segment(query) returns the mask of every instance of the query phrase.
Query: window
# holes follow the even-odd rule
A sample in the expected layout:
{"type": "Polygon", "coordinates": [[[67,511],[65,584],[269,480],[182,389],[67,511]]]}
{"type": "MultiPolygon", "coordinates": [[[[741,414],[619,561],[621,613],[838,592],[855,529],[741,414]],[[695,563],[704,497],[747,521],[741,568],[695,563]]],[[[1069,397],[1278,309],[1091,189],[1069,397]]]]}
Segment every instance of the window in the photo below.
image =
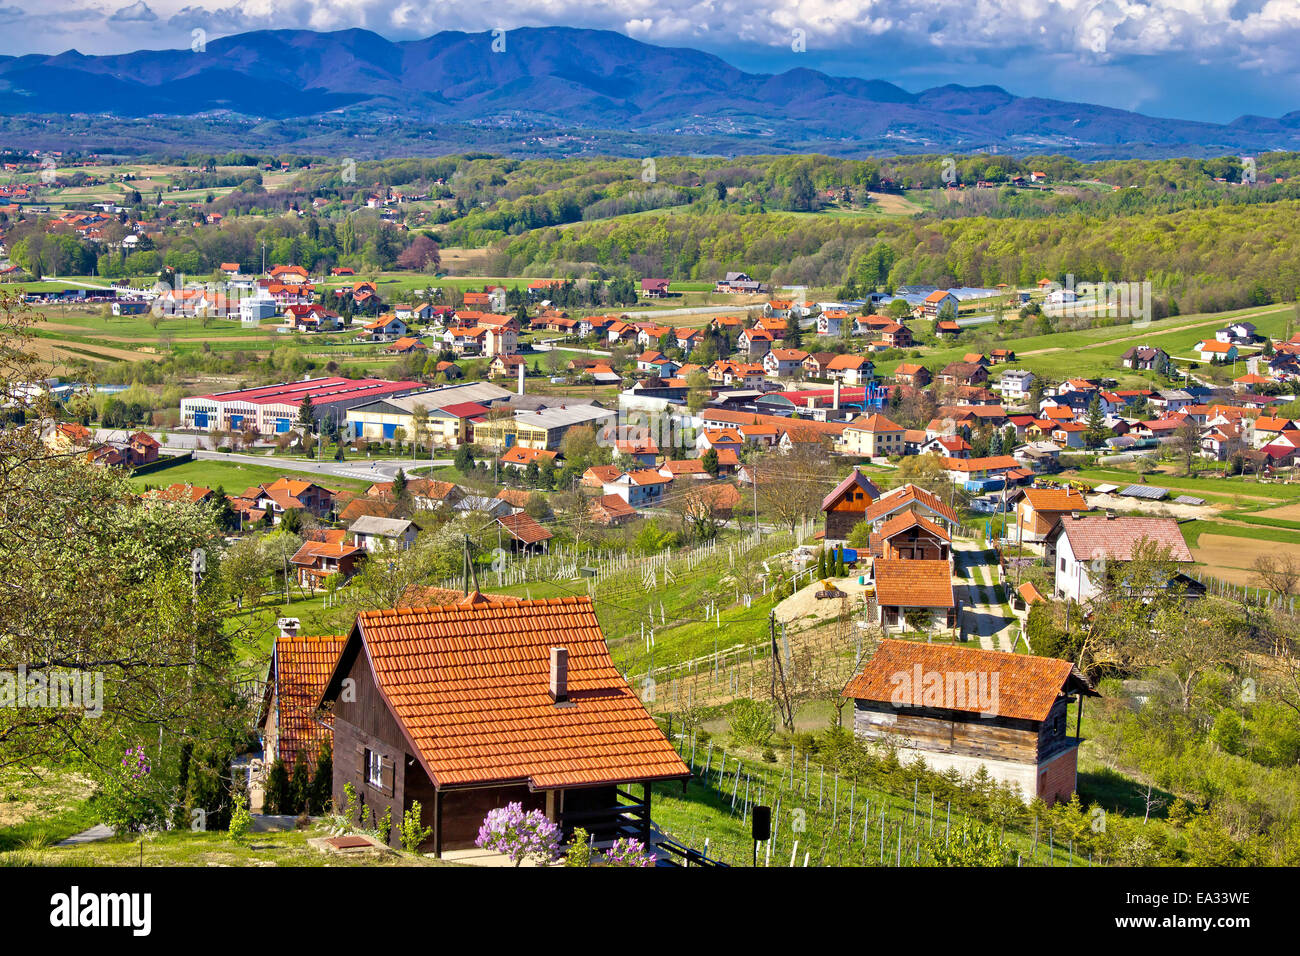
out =
{"type": "Polygon", "coordinates": [[[1066,562],[1064,558],[1060,558],[1060,571],[1065,573],[1066,569],[1066,562]]]}
{"type": "Polygon", "coordinates": [[[384,788],[383,763],[384,759],[382,755],[372,750],[366,750],[366,775],[368,784],[377,788],[384,788]]]}

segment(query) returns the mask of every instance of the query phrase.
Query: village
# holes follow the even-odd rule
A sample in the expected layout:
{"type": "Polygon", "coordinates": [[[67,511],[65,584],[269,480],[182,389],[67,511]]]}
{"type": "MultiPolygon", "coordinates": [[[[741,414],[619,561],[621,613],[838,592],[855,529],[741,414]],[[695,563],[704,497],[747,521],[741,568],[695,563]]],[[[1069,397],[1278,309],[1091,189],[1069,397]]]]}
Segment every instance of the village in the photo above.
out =
{"type": "MultiPolygon", "coordinates": [[[[246,768],[247,806],[255,814],[307,813],[309,783],[351,821],[321,852],[369,856],[382,846],[480,866],[524,852],[480,833],[508,803],[551,837],[541,863],[571,855],[575,831],[593,852],[665,866],[738,866],[707,832],[664,831],[651,795],[666,785],[732,787],[733,818],[768,813],[763,860],[782,846],[781,789],[800,786],[794,748],[766,769],[702,746],[701,707],[731,707],[731,740],[769,738],[761,729],[737,733],[737,706],[768,698],[792,732],[831,679],[835,727],[851,702],[850,732],[862,745],[918,757],[938,780],[975,779],[1046,813],[1077,800],[1083,700],[1100,693],[1075,662],[1037,653],[1033,608],[1089,609],[1114,595],[1117,567],[1144,566],[1144,601],[1192,602],[1233,588],[1198,562],[1181,527],[1214,516],[1216,494],[1182,494],[1181,481],[1225,483],[1225,493],[1290,484],[1300,426],[1285,414],[1300,338],[1273,340],[1249,321],[1227,319],[1183,357],[1144,343],[1123,350],[1111,375],[1055,379],[1009,346],[926,364],[926,349],[879,374],[873,356],[963,334],[957,294],[923,288],[856,302],[780,299],[741,272],[718,280],[715,294],[767,297],[684,328],[617,313],[572,315],[547,299],[560,282],[530,281],[513,312],[500,285],[462,293],[457,304],[379,302],[375,284],[359,280],[323,293],[375,315],[342,323],[339,310],[312,301],[317,281],[303,269],[276,265],[251,283],[238,315],[221,312],[223,298],[167,294],[139,301],[178,320],[214,316],[304,337],[336,329],[386,353],[417,357],[405,379],[320,376],[183,397],[170,428],[106,429],[76,414],[78,391],[30,381],[25,391],[65,420],[37,420],[47,452],[130,474],[145,503],[210,506],[220,517],[229,550],[266,536],[293,541],[280,568],[263,568],[235,603],[280,590],[256,728],[263,750],[246,768]],[[766,606],[774,636],[697,655],[699,639],[656,654],[656,604],[682,574],[718,561],[725,545],[730,596],[712,595],[702,623],[766,606]],[[457,548],[452,528],[465,542],[440,579],[408,579],[393,563],[431,546],[457,548]],[[608,582],[638,576],[649,605],[643,614],[604,611],[608,582]],[[1121,470],[1143,460],[1170,466],[1117,481],[1087,481],[1076,454],[1121,470]],[[375,564],[389,566],[391,606],[349,604],[348,595],[386,577],[375,564]],[[481,763],[429,721],[454,723],[495,756],[481,763]],[[235,475],[246,466],[264,479],[236,489],[181,476],[235,475]],[[1220,385],[1190,367],[1242,362],[1242,374],[1220,385]],[[342,633],[318,634],[302,624],[344,607],[342,633]],[[459,635],[478,634],[475,663],[457,659],[459,635]],[[760,561],[742,576],[737,566],[747,550],[760,561]],[[609,632],[641,618],[639,635],[609,632]],[[1150,387],[1123,387],[1138,372],[1150,387]],[[482,359],[469,376],[458,361],[482,359]]],[[[1047,281],[1032,290],[962,290],[980,306],[1060,306],[1061,292],[1047,281]]],[[[835,800],[917,856],[944,852],[837,790],[835,800]]],[[[1249,581],[1257,598],[1281,607],[1294,591],[1267,594],[1280,577],[1262,554],[1249,581]]],[[[667,280],[642,280],[645,300],[671,295],[667,280]]],[[[1037,840],[1014,851],[1022,864],[1040,861],[1037,840]]],[[[659,609],[660,630],[690,628],[659,609]]]]}
{"type": "MultiPolygon", "coordinates": [[[[352,214],[407,243],[391,268],[301,257],[274,240],[216,260],[125,265],[184,230],[215,236],[237,228],[207,200],[156,198],[169,220],[133,219],[125,206],[58,209],[72,182],[8,188],[10,223],[39,220],[44,235],[110,250],[96,273],[60,278],[34,260],[35,231],[5,237],[10,384],[3,429],[11,457],[47,468],[51,515],[89,495],[152,546],[112,574],[156,582],[143,605],[191,604],[197,622],[184,673],[213,671],[207,750],[126,736],[128,775],[70,788],[34,845],[0,845],[37,863],[126,864],[153,853],[160,865],[773,866],[1110,866],[1275,864],[1293,861],[1297,843],[1284,806],[1293,738],[1286,712],[1300,578],[1300,314],[1289,301],[1189,314],[1154,306],[1149,282],[1078,281],[1068,273],[986,286],[887,282],[802,286],[731,268],[691,281],[656,275],[502,277],[482,268],[481,251],[440,246],[410,224],[431,214],[430,196],[377,185],[359,200],[321,194],[286,215],[352,214]],[[1270,813],[1244,814],[1246,764],[1265,782],[1270,813]],[[1179,747],[1159,760],[1134,743],[1154,726],[1179,747]],[[1232,696],[1237,680],[1271,688],[1261,699],[1232,696]]],[[[851,213],[855,200],[830,187],[823,200],[851,213]]],[[[260,170],[281,183],[311,167],[260,170]]],[[[1011,187],[1050,189],[1036,170],[1011,187]]]]}

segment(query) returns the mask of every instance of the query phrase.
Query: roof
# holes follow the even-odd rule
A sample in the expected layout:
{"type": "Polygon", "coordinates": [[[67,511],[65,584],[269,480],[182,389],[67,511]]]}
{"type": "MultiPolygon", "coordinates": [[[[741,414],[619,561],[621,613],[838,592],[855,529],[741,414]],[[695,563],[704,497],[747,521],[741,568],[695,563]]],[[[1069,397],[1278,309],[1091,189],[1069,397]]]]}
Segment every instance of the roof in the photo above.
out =
{"type": "Polygon", "coordinates": [[[548,540],[553,537],[552,532],[540,524],[524,511],[513,514],[499,517],[497,521],[504,530],[512,537],[524,544],[529,545],[548,540]]]}
{"type": "Polygon", "coordinates": [[[877,413],[856,418],[847,425],[845,430],[854,430],[870,432],[902,431],[904,427],[877,413]]]}
{"type": "Polygon", "coordinates": [[[637,512],[619,494],[610,494],[598,497],[593,500],[590,506],[592,510],[598,510],[602,511],[611,518],[626,518],[636,516],[637,512]]]}
{"type": "Polygon", "coordinates": [[[1025,601],[1026,605],[1033,605],[1047,600],[1032,581],[1025,581],[1017,590],[1017,594],[1025,601]]]}
{"type": "MultiPolygon", "coordinates": [[[[381,693],[425,769],[439,788],[522,780],[535,789],[588,786],[643,780],[685,779],[690,773],[613,663],[589,597],[575,597],[530,601],[485,598],[476,592],[454,605],[363,612],[359,615],[348,646],[362,645],[381,693]],[[568,706],[557,706],[548,691],[551,648],[568,650],[568,706]]],[[[341,684],[344,664],[339,664],[323,697],[329,700],[341,684]]]]}
{"type": "Polygon", "coordinates": [[[166,501],[198,503],[212,493],[212,489],[202,486],[193,485],[185,483],[174,483],[164,488],[156,489],[146,492],[143,497],[166,501]]]}
{"type": "Polygon", "coordinates": [[[339,559],[359,553],[363,550],[360,546],[346,542],[340,538],[336,540],[317,541],[311,540],[305,541],[290,560],[294,565],[310,566],[315,564],[318,558],[330,558],[339,559]]]}
{"type": "Polygon", "coordinates": [[[894,516],[883,524],[878,533],[880,540],[887,540],[897,534],[917,526],[944,541],[951,541],[950,536],[947,531],[914,511],[909,511],[894,516]]]}
{"type": "Polygon", "coordinates": [[[890,559],[881,558],[875,560],[873,565],[876,582],[877,605],[906,607],[947,608],[955,607],[951,566],[947,560],[890,559]]]}
{"type": "Polygon", "coordinates": [[[368,515],[364,515],[350,525],[348,531],[353,534],[365,534],[395,538],[404,534],[413,524],[410,520],[368,515]]]}
{"type": "Polygon", "coordinates": [[[823,511],[828,509],[852,487],[857,487],[865,491],[869,499],[877,499],[881,496],[878,487],[865,476],[858,468],[854,468],[852,472],[844,479],[823,499],[821,507],[823,511]]]}
{"type": "Polygon", "coordinates": [[[865,515],[865,520],[871,522],[913,502],[917,502],[946,518],[955,524],[959,521],[956,512],[935,494],[909,483],[893,490],[870,504],[865,515]]]}
{"type": "Polygon", "coordinates": [[[1086,511],[1089,507],[1084,496],[1076,490],[1068,488],[1028,488],[1023,491],[1024,497],[1036,512],[1057,512],[1086,511]]]}
{"type": "Polygon", "coordinates": [[[314,758],[320,746],[332,737],[328,714],[318,720],[314,715],[316,704],[342,652],[346,639],[343,635],[324,636],[280,636],[274,644],[272,664],[277,711],[278,755],[291,770],[299,750],[307,749],[309,757],[314,758]]]}
{"type": "Polygon", "coordinates": [[[1176,520],[1169,517],[1120,517],[1109,515],[1090,515],[1082,516],[1064,515],[1051,534],[1057,536],[1064,534],[1069,541],[1071,550],[1077,560],[1088,560],[1099,557],[1121,560],[1131,560],[1136,546],[1145,539],[1153,542],[1160,547],[1169,547],[1171,560],[1189,563],[1194,560],[1176,520]]]}
{"type": "Polygon", "coordinates": [[[516,445],[507,450],[500,458],[500,462],[507,464],[516,464],[527,465],[533,463],[553,462],[558,455],[554,451],[534,449],[516,445]]]}
{"type": "MultiPolygon", "coordinates": [[[[862,700],[889,702],[899,706],[934,706],[930,696],[935,690],[929,681],[904,679],[915,673],[927,675],[987,675],[989,689],[996,689],[989,700],[970,699],[962,701],[960,694],[943,702],[943,709],[983,714],[991,701],[995,716],[1041,722],[1048,717],[1061,694],[1077,689],[1091,695],[1091,688],[1070,661],[950,645],[885,639],[845,689],[844,696],[862,700]]],[[[969,697],[981,698],[984,694],[973,694],[969,697]]]]}

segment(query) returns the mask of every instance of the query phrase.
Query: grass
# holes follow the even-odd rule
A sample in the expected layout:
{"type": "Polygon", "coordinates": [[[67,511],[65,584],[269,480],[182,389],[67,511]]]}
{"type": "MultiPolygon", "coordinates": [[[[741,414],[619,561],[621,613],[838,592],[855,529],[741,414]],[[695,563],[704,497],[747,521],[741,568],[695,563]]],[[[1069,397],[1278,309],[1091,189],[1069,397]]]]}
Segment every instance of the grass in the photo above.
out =
{"type": "Polygon", "coordinates": [[[145,839],[119,838],[74,846],[0,853],[0,865],[19,866],[249,866],[430,866],[453,865],[427,857],[395,853],[355,856],[323,853],[308,845],[308,839],[327,835],[322,829],[250,834],[246,845],[236,845],[225,832],[208,832],[179,829],[145,835],[145,839]]]}
{"type": "Polygon", "coordinates": [[[1197,519],[1192,521],[1181,523],[1179,527],[1189,547],[1196,547],[1201,534],[1223,535],[1254,540],[1266,540],[1300,547],[1300,532],[1266,526],[1241,527],[1212,520],[1197,519]]]}
{"type": "Polygon", "coordinates": [[[131,486],[138,491],[150,486],[157,487],[180,483],[211,488],[223,487],[228,494],[237,494],[254,485],[272,482],[282,477],[298,478],[315,481],[326,487],[337,490],[364,490],[370,483],[362,480],[292,470],[271,465],[266,466],[229,462],[213,459],[200,459],[153,473],[143,475],[130,479],[131,486]]]}
{"type": "Polygon", "coordinates": [[[91,781],[77,774],[35,767],[31,774],[12,769],[0,772],[0,853],[31,845],[45,845],[57,842],[96,824],[99,820],[87,804],[91,791],[91,781]]]}

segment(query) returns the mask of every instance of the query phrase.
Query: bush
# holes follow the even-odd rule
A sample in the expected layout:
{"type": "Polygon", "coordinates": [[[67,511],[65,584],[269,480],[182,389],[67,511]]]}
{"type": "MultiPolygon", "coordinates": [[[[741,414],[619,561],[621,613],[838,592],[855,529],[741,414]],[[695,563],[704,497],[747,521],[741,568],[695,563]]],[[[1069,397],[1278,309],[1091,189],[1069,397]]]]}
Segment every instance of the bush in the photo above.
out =
{"type": "Polygon", "coordinates": [[[592,850],[589,833],[584,829],[580,827],[574,830],[567,852],[565,862],[565,867],[591,867],[592,850]]]}
{"type": "Polygon", "coordinates": [[[773,732],[772,723],[772,716],[769,708],[755,701],[743,698],[736,701],[732,708],[728,722],[729,730],[733,744],[741,746],[764,747],[770,740],[773,732]]]}
{"type": "Polygon", "coordinates": [[[248,807],[247,797],[241,794],[235,798],[230,818],[228,833],[231,840],[238,845],[245,845],[248,835],[251,831],[252,822],[248,807]]]}
{"type": "Polygon", "coordinates": [[[475,842],[477,847],[505,854],[517,867],[526,859],[533,859],[543,865],[552,862],[558,854],[560,839],[559,828],[538,809],[524,813],[521,802],[511,802],[506,807],[491,810],[484,819],[475,842]]]}
{"type": "Polygon", "coordinates": [[[413,801],[411,808],[405,812],[399,829],[400,842],[404,851],[411,853],[418,853],[420,845],[425,841],[432,832],[432,827],[421,827],[422,806],[419,801],[413,801]]]}

